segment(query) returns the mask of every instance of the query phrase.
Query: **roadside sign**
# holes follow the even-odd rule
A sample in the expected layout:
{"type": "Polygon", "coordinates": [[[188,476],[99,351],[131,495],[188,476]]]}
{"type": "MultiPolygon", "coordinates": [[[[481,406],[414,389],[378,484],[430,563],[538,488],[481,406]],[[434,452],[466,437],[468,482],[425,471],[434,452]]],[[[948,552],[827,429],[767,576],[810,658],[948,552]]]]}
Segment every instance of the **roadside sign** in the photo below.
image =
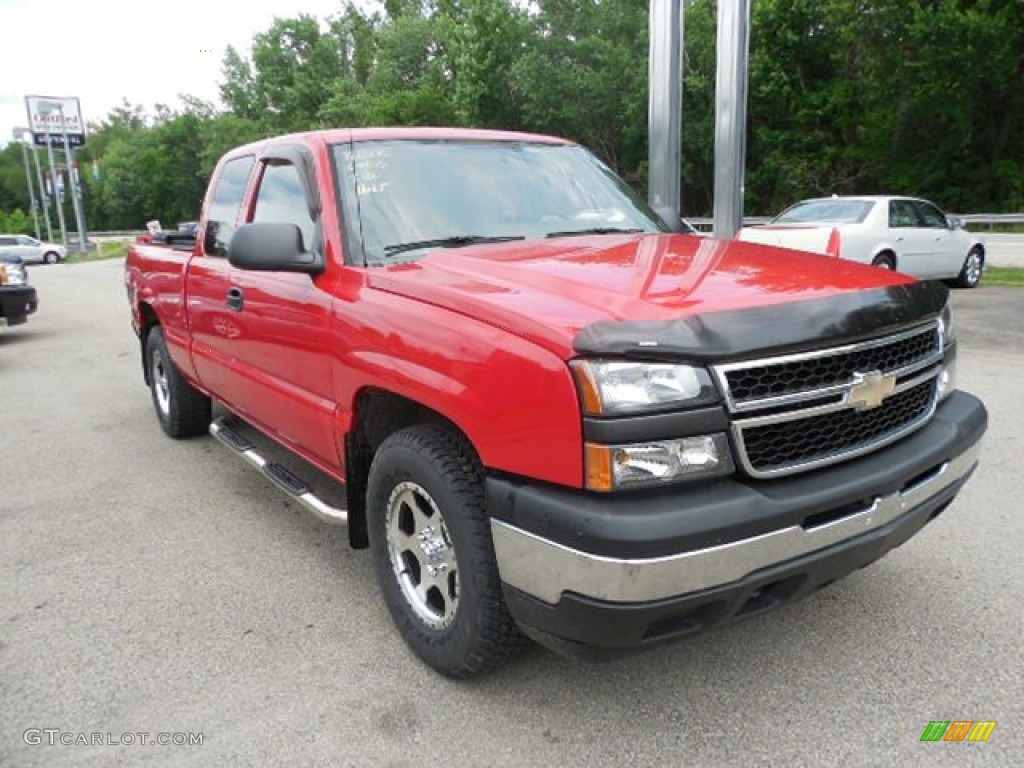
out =
{"type": "Polygon", "coordinates": [[[67,132],[68,144],[73,148],[85,145],[85,126],[81,114],[79,99],[75,97],[53,97],[32,95],[26,97],[26,104],[29,127],[36,145],[43,146],[47,145],[47,130],[49,130],[49,143],[56,148],[63,148],[63,132],[67,132]],[[63,125],[60,119],[63,111],[63,125]]]}

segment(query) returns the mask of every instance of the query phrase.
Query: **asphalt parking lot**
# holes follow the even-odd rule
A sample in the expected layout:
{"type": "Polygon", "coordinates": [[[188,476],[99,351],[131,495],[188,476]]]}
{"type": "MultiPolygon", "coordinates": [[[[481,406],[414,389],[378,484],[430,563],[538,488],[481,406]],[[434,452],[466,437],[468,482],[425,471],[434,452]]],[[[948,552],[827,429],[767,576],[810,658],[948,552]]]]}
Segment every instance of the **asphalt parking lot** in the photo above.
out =
{"type": "Polygon", "coordinates": [[[462,684],[439,678],[407,652],[379,599],[368,553],[347,551],[345,535],[294,509],[277,490],[208,437],[179,443],[162,436],[143,385],[118,261],[32,269],[42,308],[24,327],[0,330],[0,477],[0,766],[534,766],[769,766],[1024,765],[1024,578],[1021,458],[1024,453],[1024,290],[989,288],[957,292],[960,386],[983,396],[992,416],[980,469],[955,504],[917,537],[878,563],[798,604],[710,634],[601,667],[582,666],[535,647],[489,678],[462,684]],[[25,743],[27,729],[55,729],[68,734],[202,734],[202,745],[102,744],[71,746],[25,743]],[[926,724],[935,720],[997,720],[988,743],[920,743],[926,724]]]}

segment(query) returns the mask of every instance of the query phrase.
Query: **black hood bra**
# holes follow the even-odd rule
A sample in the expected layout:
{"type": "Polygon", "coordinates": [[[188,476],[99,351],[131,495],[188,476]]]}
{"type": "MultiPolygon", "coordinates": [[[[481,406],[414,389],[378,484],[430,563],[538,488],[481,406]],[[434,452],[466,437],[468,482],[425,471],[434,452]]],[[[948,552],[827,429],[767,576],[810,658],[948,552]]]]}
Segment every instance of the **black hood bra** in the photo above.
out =
{"type": "Polygon", "coordinates": [[[746,357],[792,353],[857,342],[899,330],[938,317],[948,300],[948,288],[938,280],[850,292],[781,304],[691,315],[674,320],[599,322],[582,329],[573,340],[576,353],[588,356],[610,356],[640,359],[679,359],[707,363],[740,360],[746,357]]]}

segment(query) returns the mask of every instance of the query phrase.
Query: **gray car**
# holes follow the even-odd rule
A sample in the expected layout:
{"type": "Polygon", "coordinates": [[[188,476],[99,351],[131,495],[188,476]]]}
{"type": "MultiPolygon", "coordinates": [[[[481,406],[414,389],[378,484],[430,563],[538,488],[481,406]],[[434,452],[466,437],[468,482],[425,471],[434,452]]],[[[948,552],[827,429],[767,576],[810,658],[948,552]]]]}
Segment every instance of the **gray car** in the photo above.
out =
{"type": "Polygon", "coordinates": [[[63,245],[40,241],[30,236],[19,234],[0,234],[0,253],[17,255],[26,263],[44,263],[51,264],[63,261],[66,257],[66,251],[63,245]]]}

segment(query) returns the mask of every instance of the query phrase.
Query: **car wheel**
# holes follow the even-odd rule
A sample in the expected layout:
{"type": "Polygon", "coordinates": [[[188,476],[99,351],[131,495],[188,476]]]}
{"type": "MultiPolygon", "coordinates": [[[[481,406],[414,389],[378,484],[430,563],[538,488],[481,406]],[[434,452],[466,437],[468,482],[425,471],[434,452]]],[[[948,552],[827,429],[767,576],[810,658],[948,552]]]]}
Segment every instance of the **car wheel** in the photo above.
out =
{"type": "Polygon", "coordinates": [[[53,251],[47,251],[44,255],[44,263],[49,264],[55,264],[60,261],[60,257],[58,253],[53,251]]]}
{"type": "Polygon", "coordinates": [[[875,257],[871,265],[886,270],[895,270],[895,260],[892,254],[888,253],[882,253],[875,257]]]}
{"type": "Polygon", "coordinates": [[[367,518],[369,539],[378,579],[388,609],[403,639],[420,658],[440,673],[455,678],[469,678],[495,668],[525,643],[504,603],[484,500],[483,471],[475,452],[464,438],[448,428],[431,425],[419,425],[400,430],[384,440],[372,461],[367,488],[367,518]]]}
{"type": "Polygon", "coordinates": [[[963,288],[976,288],[980,282],[984,268],[984,256],[982,251],[979,247],[975,246],[969,252],[965,260],[961,271],[955,282],[955,286],[963,288]]]}
{"type": "Polygon", "coordinates": [[[168,352],[162,329],[158,325],[149,331],[146,342],[146,357],[147,371],[153,402],[159,422],[165,433],[174,439],[198,436],[207,433],[211,419],[212,404],[210,398],[190,385],[177,370],[168,352]]]}

